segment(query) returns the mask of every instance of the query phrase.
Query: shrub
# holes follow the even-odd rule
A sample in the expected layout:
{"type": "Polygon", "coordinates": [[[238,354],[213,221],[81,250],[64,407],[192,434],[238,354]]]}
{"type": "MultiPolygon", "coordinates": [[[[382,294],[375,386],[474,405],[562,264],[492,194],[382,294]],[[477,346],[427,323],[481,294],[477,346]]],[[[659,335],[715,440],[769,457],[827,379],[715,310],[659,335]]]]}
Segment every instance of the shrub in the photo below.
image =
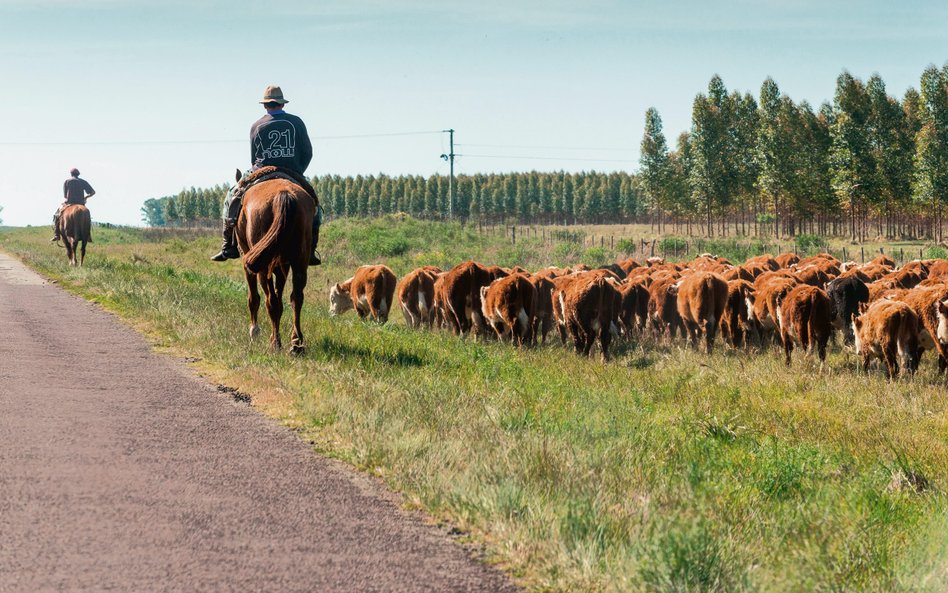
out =
{"type": "Polygon", "coordinates": [[[823,246],[824,242],[820,236],[811,234],[802,234],[795,237],[795,247],[798,252],[805,253],[818,250],[823,246]]]}

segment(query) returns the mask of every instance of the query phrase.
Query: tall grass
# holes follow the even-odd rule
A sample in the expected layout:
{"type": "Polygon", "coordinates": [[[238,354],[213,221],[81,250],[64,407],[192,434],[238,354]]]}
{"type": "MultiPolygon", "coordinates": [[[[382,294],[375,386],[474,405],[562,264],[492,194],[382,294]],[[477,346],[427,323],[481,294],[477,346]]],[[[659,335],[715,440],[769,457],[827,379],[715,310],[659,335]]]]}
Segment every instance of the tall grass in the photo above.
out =
{"type": "MultiPolygon", "coordinates": [[[[502,345],[459,340],[445,333],[408,330],[400,321],[379,327],[350,317],[328,318],[326,286],[347,277],[358,263],[387,262],[399,275],[420,264],[452,265],[465,258],[530,267],[570,264],[590,254],[574,251],[553,252],[526,237],[515,246],[456,225],[391,219],[328,225],[324,237],[326,267],[316,269],[307,292],[304,327],[309,349],[302,359],[268,352],[265,343],[248,343],[243,276],[237,264],[216,265],[204,262],[215,246],[213,237],[186,240],[169,236],[147,241],[140,230],[99,230],[83,270],[67,268],[63,254],[45,242],[44,232],[24,230],[0,233],[0,246],[79,294],[97,300],[147,333],[159,348],[202,359],[195,366],[208,377],[251,395],[254,405],[300,431],[318,450],[379,476],[414,506],[455,527],[532,591],[948,591],[948,407],[944,383],[928,359],[915,379],[889,383],[879,374],[858,374],[853,355],[833,349],[824,370],[801,357],[787,370],[776,352],[745,354],[721,348],[712,356],[645,341],[622,346],[610,365],[582,359],[556,345],[521,351],[502,345]]],[[[605,249],[591,254],[606,259],[614,255],[605,249]]]]}

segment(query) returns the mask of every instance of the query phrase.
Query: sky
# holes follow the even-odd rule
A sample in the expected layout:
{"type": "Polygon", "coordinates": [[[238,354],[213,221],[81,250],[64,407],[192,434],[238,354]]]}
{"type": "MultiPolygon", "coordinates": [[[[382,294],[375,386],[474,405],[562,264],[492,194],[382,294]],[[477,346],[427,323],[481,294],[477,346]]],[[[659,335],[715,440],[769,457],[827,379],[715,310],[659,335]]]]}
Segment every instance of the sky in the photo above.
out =
{"type": "Polygon", "coordinates": [[[145,199],[232,181],[235,168],[249,167],[249,127],[264,112],[257,102],[268,83],[282,86],[289,111],[305,119],[316,152],[307,174],[447,174],[448,137],[441,130],[455,128],[456,173],[544,170],[636,171],[646,109],[658,108],[670,143],[690,126],[691,101],[717,73],[729,88],[756,94],[768,75],[793,99],[817,105],[832,98],[836,78],[844,68],[863,80],[878,72],[892,95],[901,97],[929,64],[943,65],[948,59],[948,2],[932,0],[748,0],[643,2],[630,0],[487,0],[460,2],[452,0],[285,0],[270,3],[208,0],[0,0],[0,173],[0,216],[6,225],[46,225],[62,198],[62,183],[75,166],[98,192],[88,203],[95,221],[141,225],[140,207],[145,199]]]}

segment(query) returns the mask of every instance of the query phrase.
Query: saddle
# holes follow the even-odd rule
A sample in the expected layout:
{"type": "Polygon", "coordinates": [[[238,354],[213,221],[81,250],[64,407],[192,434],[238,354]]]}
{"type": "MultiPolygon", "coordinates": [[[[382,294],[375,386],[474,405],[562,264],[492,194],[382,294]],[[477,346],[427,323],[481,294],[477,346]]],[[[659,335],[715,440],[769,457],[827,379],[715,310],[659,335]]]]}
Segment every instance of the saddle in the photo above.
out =
{"type": "Polygon", "coordinates": [[[294,171],[274,166],[265,166],[244,175],[233,189],[232,192],[234,199],[242,198],[243,194],[252,187],[257,184],[274,179],[283,179],[288,180],[302,187],[313,198],[315,206],[319,206],[319,201],[315,190],[305,176],[294,171]]]}

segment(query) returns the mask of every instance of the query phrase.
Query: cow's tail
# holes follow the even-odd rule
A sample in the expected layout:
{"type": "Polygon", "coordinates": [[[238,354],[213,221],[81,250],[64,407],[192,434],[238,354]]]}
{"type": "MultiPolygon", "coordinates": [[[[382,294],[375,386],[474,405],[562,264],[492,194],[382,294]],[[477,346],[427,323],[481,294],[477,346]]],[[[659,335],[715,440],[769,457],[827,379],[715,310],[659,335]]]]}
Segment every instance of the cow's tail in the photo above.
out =
{"type": "Polygon", "coordinates": [[[291,193],[282,190],[272,199],[272,222],[270,227],[259,241],[250,248],[243,258],[244,264],[251,273],[259,273],[272,259],[288,229],[293,211],[291,193]]]}

